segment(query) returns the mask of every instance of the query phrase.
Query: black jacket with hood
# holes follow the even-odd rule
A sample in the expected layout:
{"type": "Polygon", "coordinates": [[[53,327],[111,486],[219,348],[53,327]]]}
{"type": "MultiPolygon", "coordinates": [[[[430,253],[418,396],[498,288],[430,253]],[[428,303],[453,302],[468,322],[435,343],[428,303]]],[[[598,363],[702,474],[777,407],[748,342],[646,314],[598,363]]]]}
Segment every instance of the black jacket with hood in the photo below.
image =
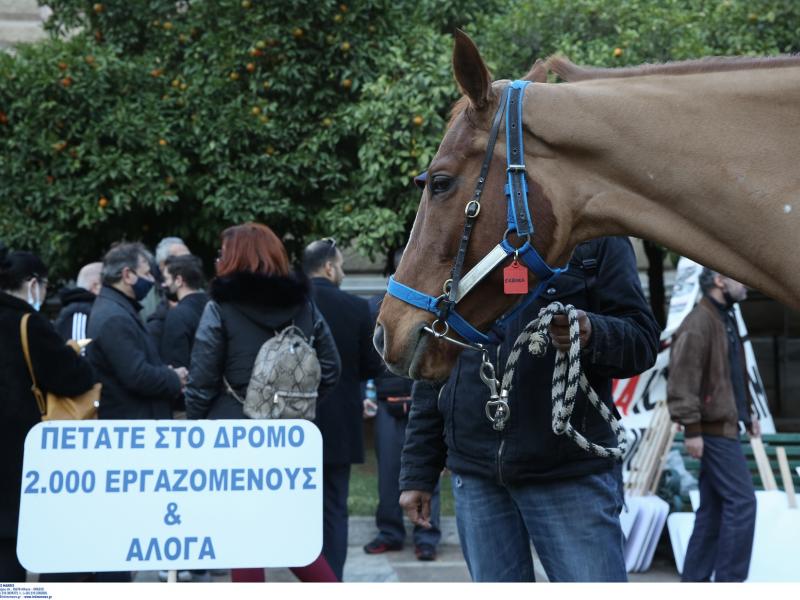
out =
{"type": "Polygon", "coordinates": [[[93,293],[83,288],[63,288],[58,294],[62,307],[54,323],[56,330],[66,340],[77,340],[85,338],[88,325],[88,318],[96,297],[93,293]]]}
{"type": "Polygon", "coordinates": [[[279,331],[293,322],[309,337],[313,335],[315,348],[321,369],[319,400],[337,383],[341,369],[339,355],[327,324],[318,310],[311,301],[308,282],[300,275],[285,277],[243,272],[238,272],[212,280],[210,291],[211,300],[206,304],[196,335],[192,352],[189,380],[185,393],[187,418],[238,419],[245,418],[242,404],[226,391],[223,376],[239,396],[244,398],[256,357],[262,345],[279,331]]]}

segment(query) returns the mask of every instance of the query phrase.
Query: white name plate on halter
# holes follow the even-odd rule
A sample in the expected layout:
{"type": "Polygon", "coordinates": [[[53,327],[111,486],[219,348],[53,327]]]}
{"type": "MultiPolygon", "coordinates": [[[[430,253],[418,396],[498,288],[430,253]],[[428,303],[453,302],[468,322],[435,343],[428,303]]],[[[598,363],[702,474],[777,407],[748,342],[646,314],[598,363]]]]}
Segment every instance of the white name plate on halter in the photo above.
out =
{"type": "Polygon", "coordinates": [[[184,421],[172,420],[70,421],[39,423],[28,433],[25,444],[17,552],[21,565],[33,572],[123,571],[300,566],[314,562],[322,548],[322,437],[314,424],[304,420],[248,420],[184,421]]]}

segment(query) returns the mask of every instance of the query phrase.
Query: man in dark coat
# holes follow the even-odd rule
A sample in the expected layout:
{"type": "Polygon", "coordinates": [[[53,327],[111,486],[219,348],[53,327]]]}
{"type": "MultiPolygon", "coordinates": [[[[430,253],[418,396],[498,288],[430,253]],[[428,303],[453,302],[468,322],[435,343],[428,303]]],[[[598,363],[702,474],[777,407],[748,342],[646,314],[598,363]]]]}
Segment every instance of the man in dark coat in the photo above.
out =
{"type": "MultiPolygon", "coordinates": [[[[619,514],[623,504],[621,468],[614,459],[591,455],[566,436],[553,433],[551,392],[556,348],[568,349],[569,339],[566,316],[554,318],[550,333],[552,344],[544,357],[533,357],[524,350],[517,363],[509,399],[510,415],[503,429],[498,431],[484,413],[490,393],[480,378],[481,353],[464,350],[441,392],[429,384],[417,382],[402,457],[400,482],[401,502],[413,523],[427,526],[430,512],[430,497],[445,462],[452,474],[459,537],[472,579],[479,581],[534,581],[530,544],[532,540],[550,581],[625,581],[626,576],[619,514]]],[[[601,238],[577,246],[568,271],[550,284],[541,296],[505,327],[503,343],[488,348],[499,379],[516,338],[528,322],[536,318],[540,309],[556,300],[579,308],[581,366],[599,397],[616,415],[611,394],[611,378],[627,378],[646,370],[656,361],[660,329],[642,292],[632,246],[627,238],[601,238]]],[[[579,391],[570,422],[586,439],[607,447],[617,445],[611,427],[579,391]]]]}
{"type": "Polygon", "coordinates": [[[347,549],[348,523],[347,502],[351,464],[364,462],[363,428],[361,382],[375,377],[383,373],[383,363],[372,344],[373,323],[367,301],[338,289],[344,277],[342,255],[331,237],[311,243],[305,250],[303,257],[303,270],[311,278],[314,300],[329,326],[341,358],[342,369],[339,381],[320,408],[315,421],[323,436],[323,492],[324,520],[323,553],[337,577],[342,578],[347,549]]]}
{"type": "Polygon", "coordinates": [[[699,284],[704,296],[685,319],[674,335],[670,354],[667,405],[672,419],[684,427],[686,451],[694,458],[701,460],[699,481],[700,503],[685,559],[682,580],[692,582],[710,581],[712,573],[716,582],[744,581],[748,575],[754,536],[757,504],[752,480],[739,438],[740,421],[753,437],[760,436],[760,426],[750,394],[744,349],[734,311],[735,304],[746,299],[747,289],[743,284],[706,268],[700,273],[699,284]]]}
{"type": "Polygon", "coordinates": [[[163,273],[164,281],[163,286],[166,300],[178,303],[166,313],[160,347],[161,357],[165,363],[174,367],[190,367],[191,352],[197,328],[208,298],[203,288],[204,280],[201,260],[193,255],[170,256],[165,262],[163,273]]]}
{"type": "Polygon", "coordinates": [[[54,323],[55,328],[65,340],[78,340],[85,339],[89,315],[93,304],[102,287],[101,280],[102,262],[94,262],[86,265],[80,270],[76,281],[76,287],[63,289],[59,292],[62,308],[54,323]]]}
{"type": "Polygon", "coordinates": [[[117,245],[104,256],[102,276],[103,287],[92,309],[87,335],[94,340],[89,346],[87,354],[103,387],[99,409],[99,419],[167,419],[172,417],[170,402],[179,395],[186,381],[187,371],[184,367],[171,368],[164,364],[139,314],[140,306],[138,301],[146,296],[153,284],[147,250],[139,243],[117,245]]]}

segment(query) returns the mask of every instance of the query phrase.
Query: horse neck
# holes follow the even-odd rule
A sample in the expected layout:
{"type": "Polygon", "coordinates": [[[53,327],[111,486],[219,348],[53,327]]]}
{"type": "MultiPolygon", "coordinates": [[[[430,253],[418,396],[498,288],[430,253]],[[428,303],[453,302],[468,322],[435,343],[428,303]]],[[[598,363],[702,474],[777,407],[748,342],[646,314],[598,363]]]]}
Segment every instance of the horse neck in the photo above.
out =
{"type": "Polygon", "coordinates": [[[670,76],[654,76],[584,81],[580,83],[532,86],[526,98],[526,128],[534,134],[530,143],[532,175],[541,181],[554,208],[559,225],[551,260],[559,260],[580,242],[597,236],[626,234],[649,239],[758,288],[786,303],[797,305],[800,298],[800,274],[784,257],[793,253],[800,225],[800,172],[794,163],[800,152],[800,67],[670,76]]]}

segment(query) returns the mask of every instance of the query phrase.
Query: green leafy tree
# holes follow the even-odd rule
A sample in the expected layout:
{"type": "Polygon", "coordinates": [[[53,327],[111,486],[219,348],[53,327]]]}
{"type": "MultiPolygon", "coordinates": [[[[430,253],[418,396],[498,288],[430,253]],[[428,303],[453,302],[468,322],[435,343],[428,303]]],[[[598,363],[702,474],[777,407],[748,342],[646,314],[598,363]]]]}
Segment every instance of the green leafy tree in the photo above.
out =
{"type": "Polygon", "coordinates": [[[0,177],[5,182],[0,191],[0,238],[11,246],[38,248],[62,274],[71,274],[80,263],[96,258],[113,240],[139,238],[151,243],[168,234],[182,235],[196,252],[212,256],[222,227],[248,220],[264,221],[281,234],[295,254],[309,236],[335,235],[375,256],[398,246],[409,228],[419,196],[410,179],[429,162],[456,94],[449,67],[452,27],[472,18],[479,2],[450,3],[373,0],[344,3],[330,0],[177,2],[166,0],[108,0],[103,3],[69,0],[51,0],[48,41],[20,47],[14,55],[0,56],[0,177]]]}

